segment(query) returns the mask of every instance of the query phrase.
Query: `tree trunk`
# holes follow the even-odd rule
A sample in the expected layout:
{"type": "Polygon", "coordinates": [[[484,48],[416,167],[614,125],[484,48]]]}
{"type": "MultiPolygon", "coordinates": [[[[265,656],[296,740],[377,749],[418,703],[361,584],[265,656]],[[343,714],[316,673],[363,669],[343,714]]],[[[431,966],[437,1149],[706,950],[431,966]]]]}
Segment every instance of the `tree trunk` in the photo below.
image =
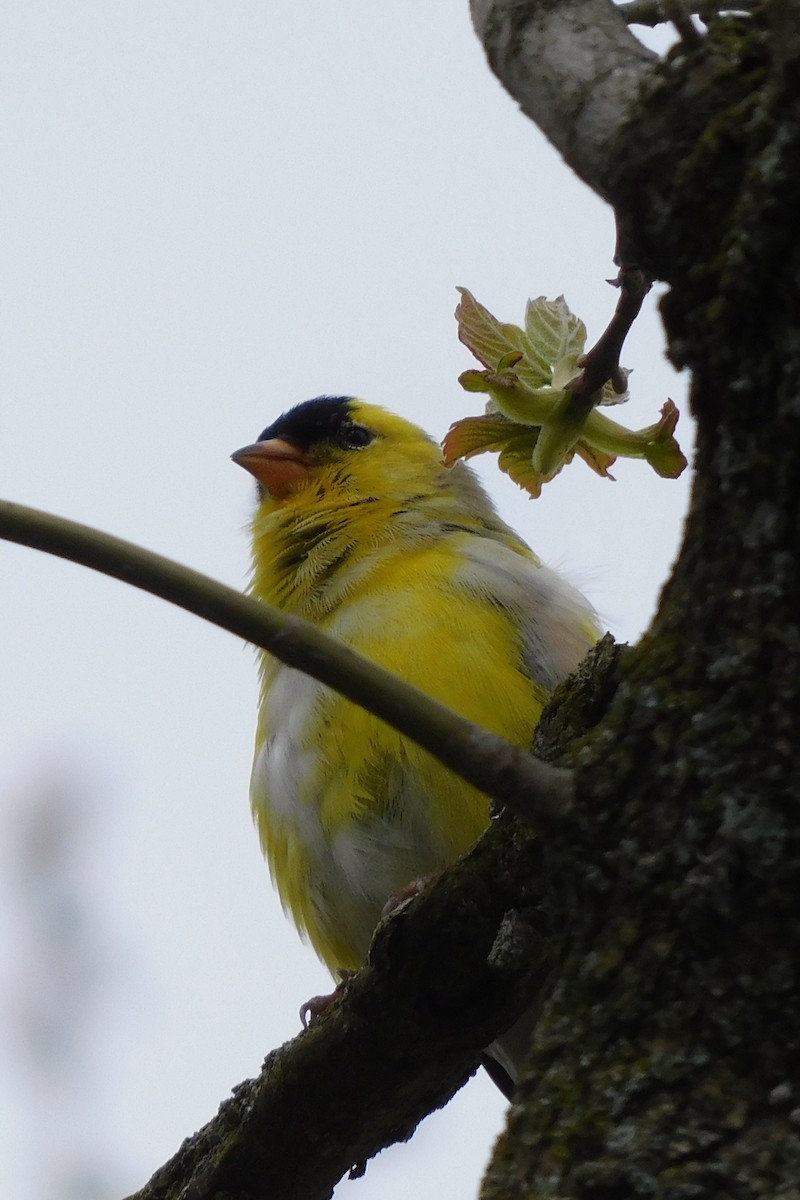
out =
{"type": "MultiPolygon", "coordinates": [[[[603,146],[578,145],[549,104],[549,133],[589,183],[616,202],[623,253],[671,284],[663,307],[673,359],[692,370],[691,404],[698,423],[697,475],[682,550],[648,635],[622,657],[609,709],[578,751],[579,832],[548,835],[544,866],[551,949],[557,966],[543,1000],[528,1070],[486,1179],[485,1197],[748,1197],[800,1196],[800,69],[800,13],[793,3],[776,3],[751,18],[718,18],[696,45],[680,47],[663,69],[632,51],[631,69],[639,72],[634,98],[603,146]]],[[[495,70],[536,120],[536,103],[523,93],[549,28],[560,18],[564,72],[587,36],[576,3],[474,4],[476,20],[495,70]]]]}

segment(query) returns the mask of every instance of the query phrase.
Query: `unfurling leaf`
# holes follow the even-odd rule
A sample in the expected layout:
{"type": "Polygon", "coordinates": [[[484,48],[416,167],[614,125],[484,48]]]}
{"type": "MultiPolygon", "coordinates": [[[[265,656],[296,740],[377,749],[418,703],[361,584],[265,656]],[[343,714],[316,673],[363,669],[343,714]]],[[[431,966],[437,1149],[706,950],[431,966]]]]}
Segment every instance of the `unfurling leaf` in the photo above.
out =
{"type": "Polygon", "coordinates": [[[618,404],[627,400],[627,371],[622,367],[593,398],[569,387],[580,375],[586,336],[585,324],[570,311],[562,296],[551,302],[542,297],[527,302],[524,328],[500,322],[465,289],[459,289],[462,298],[456,311],[460,339],[486,369],[465,371],[459,378],[465,390],[489,395],[486,416],[466,418],[452,426],[443,443],[446,463],[485,452],[499,453],[499,467],[534,497],[576,455],[600,475],[610,478],[609,469],[617,456],[644,458],[660,476],[677,477],[687,464],[673,435],[679,412],[671,400],[663,408],[660,422],[638,432],[628,430],[597,411],[596,405],[618,404]]]}
{"type": "MultiPolygon", "coordinates": [[[[519,486],[535,498],[540,494],[543,484],[554,476],[536,466],[536,452],[541,430],[538,426],[523,426],[497,413],[464,418],[451,426],[442,443],[445,464],[452,466],[459,458],[468,459],[478,454],[492,452],[499,454],[498,466],[519,486]]],[[[566,462],[576,453],[599,475],[607,477],[614,458],[592,448],[579,444],[567,455],[566,462]]]]}

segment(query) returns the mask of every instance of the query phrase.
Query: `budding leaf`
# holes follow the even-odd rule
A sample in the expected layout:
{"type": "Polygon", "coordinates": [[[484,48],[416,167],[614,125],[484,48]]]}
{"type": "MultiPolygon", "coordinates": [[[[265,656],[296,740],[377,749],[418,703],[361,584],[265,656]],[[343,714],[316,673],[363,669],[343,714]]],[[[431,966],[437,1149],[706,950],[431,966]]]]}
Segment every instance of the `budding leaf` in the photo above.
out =
{"type": "Polygon", "coordinates": [[[673,435],[679,412],[671,401],[664,406],[660,422],[637,432],[629,431],[596,410],[596,405],[618,404],[627,400],[627,371],[620,367],[597,395],[590,396],[569,385],[579,380],[587,333],[583,322],[570,311],[562,296],[551,302],[542,297],[527,302],[524,328],[500,322],[467,291],[460,288],[461,300],[456,311],[460,338],[485,368],[463,372],[459,379],[465,390],[489,395],[485,417],[468,417],[452,426],[443,443],[446,463],[485,452],[499,453],[499,467],[533,496],[577,455],[601,476],[612,478],[608,471],[617,456],[644,458],[660,476],[677,477],[687,464],[673,435]]]}
{"type": "MultiPolygon", "coordinates": [[[[489,413],[479,416],[465,418],[453,424],[442,442],[445,464],[451,467],[459,458],[468,459],[485,452],[499,453],[498,466],[519,486],[534,498],[540,495],[542,486],[553,477],[536,466],[536,451],[541,431],[537,426],[522,426],[497,413],[489,413]]],[[[609,469],[615,458],[595,449],[578,444],[569,452],[568,461],[576,453],[599,475],[609,477],[609,469]]]]}

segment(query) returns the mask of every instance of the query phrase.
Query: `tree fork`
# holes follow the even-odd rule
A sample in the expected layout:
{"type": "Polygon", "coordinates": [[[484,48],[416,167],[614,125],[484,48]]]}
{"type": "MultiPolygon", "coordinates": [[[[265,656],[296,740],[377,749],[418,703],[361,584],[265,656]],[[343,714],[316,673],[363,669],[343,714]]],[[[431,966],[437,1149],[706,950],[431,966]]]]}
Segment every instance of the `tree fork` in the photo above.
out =
{"type": "Polygon", "coordinates": [[[796,551],[800,511],[800,255],[797,233],[800,126],[798,38],[776,36],[778,4],[769,20],[719,19],[700,49],[679,52],[635,120],[616,138],[615,194],[630,245],[672,289],[664,304],[673,357],[693,370],[692,406],[698,421],[697,476],[681,554],[649,633],[621,664],[621,682],[608,710],[577,758],[577,822],[584,822],[581,853],[554,830],[543,858],[549,927],[564,931],[552,949],[559,966],[542,1009],[526,1077],[486,1180],[485,1197],[770,1197],[800,1195],[800,903],[800,570],[796,551]]]}

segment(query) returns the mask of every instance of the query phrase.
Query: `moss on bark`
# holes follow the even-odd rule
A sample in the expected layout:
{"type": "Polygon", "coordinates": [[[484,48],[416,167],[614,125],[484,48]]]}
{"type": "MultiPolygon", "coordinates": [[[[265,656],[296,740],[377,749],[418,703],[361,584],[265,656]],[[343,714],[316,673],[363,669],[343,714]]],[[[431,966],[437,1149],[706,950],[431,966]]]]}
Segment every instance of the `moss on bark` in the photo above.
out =
{"type": "MultiPolygon", "coordinates": [[[[536,1032],[530,1067],[485,1182],[485,1197],[550,1197],[786,1197],[800,1195],[800,567],[800,66],[777,62],[774,34],[765,21],[718,20],[705,46],[664,73],[656,123],[662,129],[662,169],[672,158],[673,174],[660,189],[655,178],[659,147],[649,144],[644,178],[624,220],[673,287],[664,307],[675,358],[693,369],[692,405],[699,425],[696,481],[681,554],[649,634],[619,664],[619,681],[603,718],[577,751],[579,820],[568,841],[551,838],[544,857],[555,972],[536,1032]],[[683,129],[675,130],[676,103],[689,105],[683,129]]],[[[632,141],[626,148],[630,188],[637,178],[632,141]]]]}

